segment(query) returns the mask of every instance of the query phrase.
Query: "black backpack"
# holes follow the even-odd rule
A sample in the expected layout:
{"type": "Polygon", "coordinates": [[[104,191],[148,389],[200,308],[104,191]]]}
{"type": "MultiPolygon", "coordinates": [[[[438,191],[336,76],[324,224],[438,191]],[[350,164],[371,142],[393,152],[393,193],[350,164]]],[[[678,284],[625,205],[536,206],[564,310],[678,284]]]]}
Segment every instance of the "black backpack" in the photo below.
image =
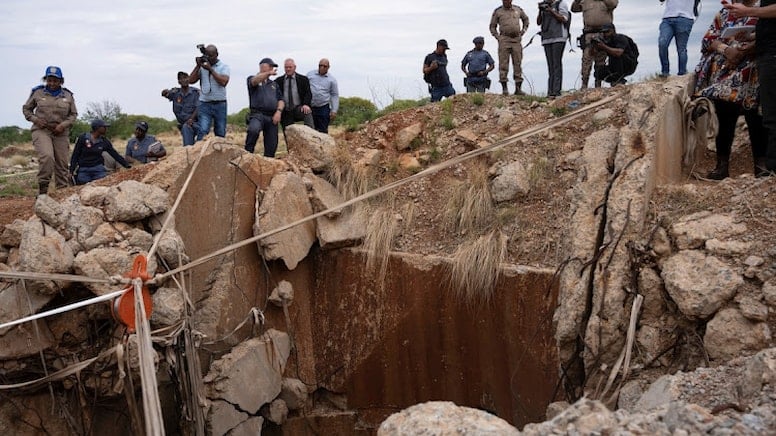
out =
{"type": "Polygon", "coordinates": [[[628,47],[625,48],[623,56],[627,57],[630,60],[635,64],[639,63],[638,62],[639,52],[637,44],[633,40],[633,39],[626,35],[621,35],[624,36],[628,43],[628,47]]]}

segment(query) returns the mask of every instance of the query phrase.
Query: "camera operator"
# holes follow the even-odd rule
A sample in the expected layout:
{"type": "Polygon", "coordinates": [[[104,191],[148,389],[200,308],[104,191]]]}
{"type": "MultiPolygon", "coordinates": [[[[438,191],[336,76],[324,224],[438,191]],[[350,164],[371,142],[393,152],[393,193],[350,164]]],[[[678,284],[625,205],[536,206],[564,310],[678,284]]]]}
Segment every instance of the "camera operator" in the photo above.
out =
{"type": "Polygon", "coordinates": [[[571,15],[565,1],[557,0],[545,0],[539,3],[539,12],[537,18],[537,24],[542,28],[540,32],[548,67],[548,78],[547,95],[551,98],[560,96],[562,85],[562,58],[566,41],[569,37],[569,30],[571,15]]]}
{"type": "Polygon", "coordinates": [[[634,73],[637,66],[637,59],[638,53],[631,53],[631,43],[630,38],[625,35],[616,33],[613,23],[601,26],[601,36],[597,36],[591,41],[596,50],[605,53],[607,57],[607,61],[605,65],[595,71],[595,79],[598,81],[606,81],[612,85],[625,84],[626,82],[625,77],[634,73]]]}
{"type": "MultiPolygon", "coordinates": [[[[579,47],[583,50],[581,66],[581,89],[587,89],[591,70],[594,67],[596,71],[605,64],[606,56],[603,52],[596,50],[594,46],[591,42],[594,37],[600,34],[602,25],[613,23],[613,11],[619,5],[619,0],[574,0],[571,6],[571,12],[578,13],[582,12],[583,23],[584,27],[583,32],[579,39],[579,47]]],[[[601,87],[601,81],[595,80],[595,87],[601,87]]]]}
{"type": "Polygon", "coordinates": [[[198,111],[199,126],[196,140],[200,140],[210,132],[211,123],[214,125],[214,132],[216,136],[225,137],[226,133],[227,108],[226,89],[230,76],[230,67],[219,60],[217,47],[211,44],[206,47],[198,46],[202,55],[195,58],[196,65],[189,76],[189,83],[193,84],[200,80],[200,105],[198,111]]]}

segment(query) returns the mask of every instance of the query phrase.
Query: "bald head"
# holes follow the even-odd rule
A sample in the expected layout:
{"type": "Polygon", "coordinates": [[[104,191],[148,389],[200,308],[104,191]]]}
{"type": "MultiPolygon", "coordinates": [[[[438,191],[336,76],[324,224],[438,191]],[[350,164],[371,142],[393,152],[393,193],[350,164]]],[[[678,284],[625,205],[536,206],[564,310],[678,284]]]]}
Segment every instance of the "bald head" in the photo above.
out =
{"type": "Polygon", "coordinates": [[[330,67],[330,63],[328,59],[324,58],[322,58],[319,62],[318,67],[318,71],[320,75],[324,75],[328,73],[330,67]]]}

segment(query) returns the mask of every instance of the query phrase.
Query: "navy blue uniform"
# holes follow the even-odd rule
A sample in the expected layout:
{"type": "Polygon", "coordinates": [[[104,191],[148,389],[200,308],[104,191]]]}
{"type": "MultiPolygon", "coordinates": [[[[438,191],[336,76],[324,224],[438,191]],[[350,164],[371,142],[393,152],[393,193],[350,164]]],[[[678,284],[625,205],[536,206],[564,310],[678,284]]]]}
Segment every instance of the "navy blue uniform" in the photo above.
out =
{"type": "Polygon", "coordinates": [[[93,140],[91,133],[84,133],[77,138],[70,162],[70,174],[77,172],[76,184],[83,184],[105,177],[106,173],[102,153],[107,152],[118,163],[127,169],[131,167],[127,162],[114,148],[111,143],[107,138],[103,137],[93,140]]]}
{"type": "Polygon", "coordinates": [[[264,156],[274,158],[278,143],[278,125],[273,122],[272,117],[276,113],[279,101],[283,101],[282,89],[276,82],[268,80],[256,86],[251,85],[252,75],[247,78],[250,112],[247,121],[248,126],[246,138],[245,149],[253,154],[260,133],[264,132],[264,156]]]}

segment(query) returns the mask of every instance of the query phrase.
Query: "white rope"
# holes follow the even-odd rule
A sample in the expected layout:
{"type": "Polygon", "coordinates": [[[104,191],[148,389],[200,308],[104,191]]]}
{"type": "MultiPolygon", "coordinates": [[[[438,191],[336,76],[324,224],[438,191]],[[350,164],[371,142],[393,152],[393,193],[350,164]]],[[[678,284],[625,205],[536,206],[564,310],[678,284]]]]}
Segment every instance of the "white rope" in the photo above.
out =
{"type": "Polygon", "coordinates": [[[113,299],[122,295],[128,290],[123,288],[123,290],[111,292],[111,293],[74,303],[30,316],[1,324],[0,325],[0,330],[20,324],[42,318],[66,312],[74,309],[93,304],[113,299]]]}
{"type": "Polygon", "coordinates": [[[150,332],[150,325],[145,312],[142,289],[143,285],[141,278],[135,278],[133,281],[134,293],[135,325],[138,342],[138,352],[140,372],[146,435],[153,436],[161,436],[165,435],[157,382],[154,358],[156,354],[153,348],[150,332]]]}
{"type": "Polygon", "coordinates": [[[116,277],[106,278],[95,278],[79,275],[48,273],[9,271],[0,271],[0,278],[16,279],[39,280],[69,281],[74,282],[91,283],[106,284],[129,283],[129,281],[125,279],[117,279],[116,277]]]}

